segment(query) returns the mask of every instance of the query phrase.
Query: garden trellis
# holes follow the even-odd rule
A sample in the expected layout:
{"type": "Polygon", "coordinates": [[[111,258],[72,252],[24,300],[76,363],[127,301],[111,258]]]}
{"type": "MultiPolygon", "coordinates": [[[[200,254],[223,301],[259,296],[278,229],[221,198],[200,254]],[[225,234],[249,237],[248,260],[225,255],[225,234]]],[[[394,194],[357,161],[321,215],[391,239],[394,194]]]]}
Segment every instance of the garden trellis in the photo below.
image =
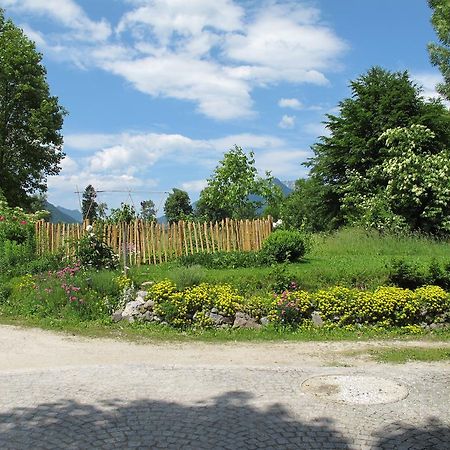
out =
{"type": "MultiPolygon", "coordinates": [[[[219,222],[202,222],[180,221],[176,223],[166,224],[136,220],[130,223],[109,224],[100,222],[93,224],[95,231],[103,236],[104,242],[110,246],[118,255],[128,254],[127,263],[133,265],[162,263],[180,256],[202,252],[211,253],[222,251],[228,252],[235,251],[255,251],[260,250],[264,239],[273,231],[272,217],[263,219],[247,220],[238,220],[226,219],[219,222]]],[[[62,252],[66,257],[74,255],[77,242],[86,232],[87,221],[83,224],[55,224],[42,221],[36,223],[36,242],[38,254],[55,253],[62,252]]]]}

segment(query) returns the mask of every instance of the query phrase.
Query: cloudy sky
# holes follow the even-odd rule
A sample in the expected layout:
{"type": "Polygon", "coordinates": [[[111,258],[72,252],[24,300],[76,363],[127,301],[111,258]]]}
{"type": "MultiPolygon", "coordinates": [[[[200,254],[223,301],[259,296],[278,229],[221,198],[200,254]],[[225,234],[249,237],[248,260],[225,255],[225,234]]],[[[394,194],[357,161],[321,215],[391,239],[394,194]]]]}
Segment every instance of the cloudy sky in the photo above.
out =
{"type": "MultiPolygon", "coordinates": [[[[432,96],[440,75],[429,63],[426,44],[435,39],[426,0],[50,0],[0,0],[0,5],[36,44],[43,55],[51,90],[69,112],[64,127],[66,156],[60,176],[49,178],[49,199],[52,203],[72,208],[78,205],[77,188],[82,191],[89,182],[100,191],[133,191],[131,198],[137,205],[141,199],[151,198],[161,209],[168,190],[174,187],[186,189],[194,201],[223,154],[235,144],[255,152],[257,166],[261,173],[268,169],[281,180],[294,180],[308,174],[302,164],[311,154],[310,147],[325,130],[322,122],[328,112],[335,112],[338,102],[349,95],[348,83],[375,64],[391,70],[408,70],[423,87],[425,95],[432,96]]],[[[131,200],[127,192],[104,192],[99,198],[112,206],[131,200]]]]}

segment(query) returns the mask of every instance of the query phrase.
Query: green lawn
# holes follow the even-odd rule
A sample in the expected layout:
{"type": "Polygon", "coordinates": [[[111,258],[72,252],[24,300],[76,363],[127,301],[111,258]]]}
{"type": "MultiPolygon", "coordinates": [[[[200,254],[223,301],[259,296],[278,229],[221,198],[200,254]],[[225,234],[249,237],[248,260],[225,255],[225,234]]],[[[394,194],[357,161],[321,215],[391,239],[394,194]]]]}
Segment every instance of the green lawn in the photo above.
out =
{"type": "MultiPolygon", "coordinates": [[[[415,262],[421,265],[429,264],[433,259],[450,262],[450,244],[421,236],[401,237],[388,235],[382,236],[377,233],[354,229],[347,229],[328,235],[315,235],[312,249],[303,262],[288,265],[287,270],[299,283],[301,288],[311,291],[330,286],[340,285],[371,289],[386,283],[390,265],[393,259],[405,258],[408,262],[415,262]]],[[[234,285],[242,291],[248,294],[268,289],[273,280],[272,267],[257,267],[259,268],[213,269],[195,268],[193,277],[201,281],[216,283],[228,282],[234,285]]],[[[179,268],[174,262],[157,266],[143,266],[134,268],[131,272],[137,281],[153,280],[158,281],[164,278],[170,278],[176,281],[180,278],[189,277],[184,268],[179,268]]]]}

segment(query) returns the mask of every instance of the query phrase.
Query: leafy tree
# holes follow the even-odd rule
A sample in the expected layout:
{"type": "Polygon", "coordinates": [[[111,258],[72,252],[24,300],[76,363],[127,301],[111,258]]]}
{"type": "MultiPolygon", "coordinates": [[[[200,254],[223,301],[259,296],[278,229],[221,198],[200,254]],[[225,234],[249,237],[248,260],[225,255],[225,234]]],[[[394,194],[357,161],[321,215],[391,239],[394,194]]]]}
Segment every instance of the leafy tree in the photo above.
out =
{"type": "Polygon", "coordinates": [[[98,217],[98,204],[96,200],[97,196],[96,191],[92,185],[88,185],[85,189],[83,193],[82,200],[82,215],[84,220],[89,220],[92,224],[98,217]]]}
{"type": "Polygon", "coordinates": [[[169,223],[170,222],[176,222],[180,220],[184,220],[190,216],[191,216],[193,211],[190,199],[188,193],[182,190],[173,187],[173,191],[167,198],[164,207],[164,212],[169,223]]]}
{"type": "Polygon", "coordinates": [[[45,192],[47,175],[57,175],[60,170],[59,164],[64,155],[62,151],[63,139],[61,133],[65,111],[58,103],[57,97],[51,96],[46,78],[46,70],[41,63],[42,55],[36,51],[34,43],[24,35],[23,31],[15,26],[11,20],[5,20],[3,9],[0,9],[0,186],[10,204],[28,207],[30,195],[36,192],[45,192]]]}
{"type": "Polygon", "coordinates": [[[447,0],[428,0],[429,5],[433,12],[431,22],[436,32],[441,45],[435,43],[431,43],[427,46],[432,64],[438,67],[444,78],[444,82],[437,85],[437,91],[448,100],[450,100],[450,2],[447,0]]]}
{"type": "Polygon", "coordinates": [[[153,201],[149,199],[150,200],[145,200],[140,202],[141,208],[141,213],[140,215],[143,220],[148,221],[155,221],[156,219],[156,209],[155,205],[153,201]]]}
{"type": "Polygon", "coordinates": [[[120,223],[124,222],[129,223],[137,219],[137,215],[134,206],[126,204],[122,202],[119,208],[113,208],[110,215],[107,220],[111,223],[120,223]]]}
{"type": "Polygon", "coordinates": [[[281,200],[282,196],[281,189],[273,183],[273,179],[267,171],[265,179],[258,176],[253,153],[245,154],[241,147],[236,146],[226,153],[215,170],[207,185],[200,194],[200,198],[197,204],[197,214],[205,219],[214,221],[226,218],[243,219],[254,218],[264,203],[272,205],[281,200]]]}
{"type": "Polygon", "coordinates": [[[424,125],[434,133],[435,137],[430,153],[436,153],[450,147],[450,114],[439,101],[426,102],[420,94],[420,88],[411,81],[407,72],[390,72],[375,66],[366,74],[351,82],[352,96],[339,103],[340,115],[328,115],[326,125],[330,132],[330,136],[322,136],[319,142],[312,147],[315,155],[308,163],[311,168],[311,175],[317,184],[316,198],[325,206],[320,213],[324,214],[323,219],[329,218],[330,224],[334,227],[355,221],[359,210],[358,203],[347,202],[343,205],[343,199],[349,191],[362,190],[371,193],[375,193],[386,185],[386,180],[380,172],[367,174],[375,167],[379,166],[388,155],[389,151],[385,143],[379,138],[385,130],[392,128],[405,127],[415,124],[424,125]],[[363,184],[354,183],[357,178],[364,180],[363,184]]]}

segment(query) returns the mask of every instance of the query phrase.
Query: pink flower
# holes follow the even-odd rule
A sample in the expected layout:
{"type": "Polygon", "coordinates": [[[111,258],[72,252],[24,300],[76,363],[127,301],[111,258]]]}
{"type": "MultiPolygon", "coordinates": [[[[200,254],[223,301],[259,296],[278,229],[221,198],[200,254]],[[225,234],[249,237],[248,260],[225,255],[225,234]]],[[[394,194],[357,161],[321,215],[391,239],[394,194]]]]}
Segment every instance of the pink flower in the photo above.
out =
{"type": "Polygon", "coordinates": [[[21,221],[20,222],[21,225],[26,225],[27,223],[27,221],[23,220],[21,221]]]}
{"type": "Polygon", "coordinates": [[[0,221],[4,221],[5,220],[4,216],[0,216],[0,221]]]}

